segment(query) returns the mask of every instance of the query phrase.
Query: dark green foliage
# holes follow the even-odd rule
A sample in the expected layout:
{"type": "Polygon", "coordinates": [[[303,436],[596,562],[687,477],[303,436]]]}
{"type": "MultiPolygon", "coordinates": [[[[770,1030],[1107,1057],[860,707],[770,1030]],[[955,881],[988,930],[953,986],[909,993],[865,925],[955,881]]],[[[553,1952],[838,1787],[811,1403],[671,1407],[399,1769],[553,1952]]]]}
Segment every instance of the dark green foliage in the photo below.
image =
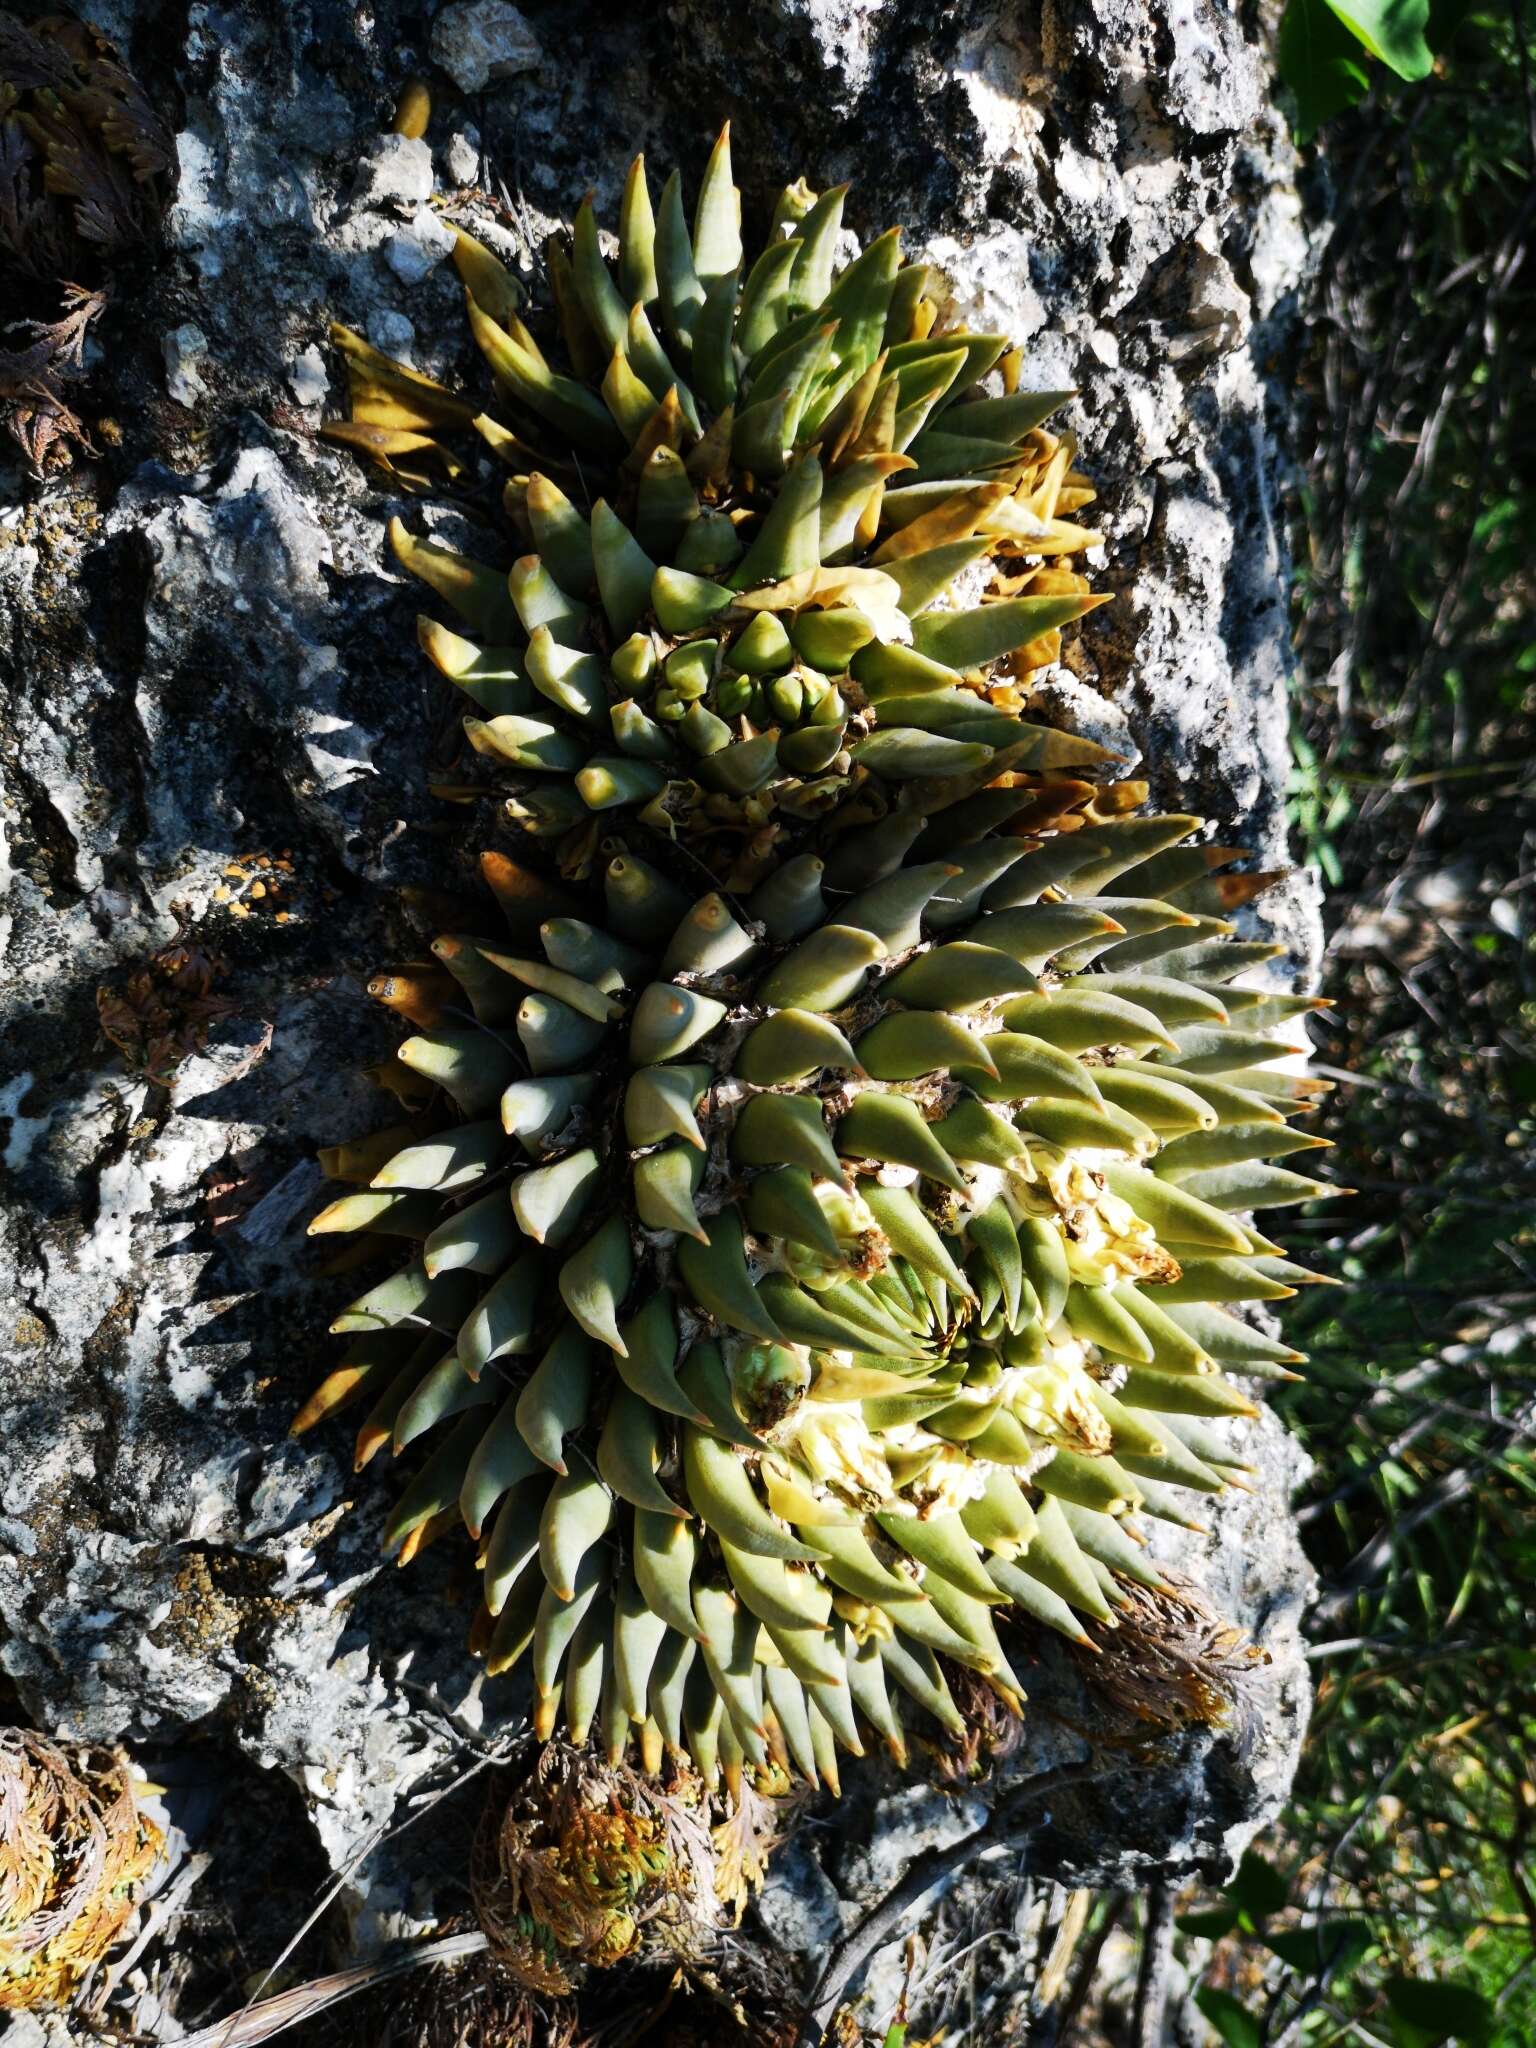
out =
{"type": "Polygon", "coordinates": [[[1299,512],[1297,827],[1332,884],[1326,989],[1338,1008],[1313,1029],[1338,1088],[1321,1121],[1354,1198],[1298,1228],[1347,1288],[1301,1296],[1285,1313],[1288,1336],[1312,1354],[1308,1380],[1278,1398],[1319,1468],[1301,1504],[1303,1536],[1324,1584],[1311,1624],[1319,1703],[1300,1778],[1271,1850],[1286,1910],[1251,1897],[1252,1858],[1218,1902],[1181,1920],[1198,1967],[1219,1939],[1198,2003],[1223,2042],[1368,2040],[1415,2048],[1455,2041],[1523,2048],[1536,2034],[1536,1891],[1530,1882],[1536,1709],[1530,1620],[1536,1572],[1536,981],[1532,769],[1536,750],[1536,657],[1530,627],[1536,524],[1530,242],[1536,139],[1529,67],[1507,17],[1479,13],[1463,23],[1441,75],[1330,130],[1326,169],[1339,203],[1304,365],[1307,493],[1299,512]]]}
{"type": "Polygon", "coordinates": [[[1277,56],[1280,75],[1294,102],[1298,141],[1310,141],[1320,125],[1359,102],[1372,88],[1371,60],[1378,60],[1400,79],[1416,82],[1428,77],[1434,60],[1426,35],[1431,15],[1429,0],[1290,0],[1281,23],[1277,56]]]}

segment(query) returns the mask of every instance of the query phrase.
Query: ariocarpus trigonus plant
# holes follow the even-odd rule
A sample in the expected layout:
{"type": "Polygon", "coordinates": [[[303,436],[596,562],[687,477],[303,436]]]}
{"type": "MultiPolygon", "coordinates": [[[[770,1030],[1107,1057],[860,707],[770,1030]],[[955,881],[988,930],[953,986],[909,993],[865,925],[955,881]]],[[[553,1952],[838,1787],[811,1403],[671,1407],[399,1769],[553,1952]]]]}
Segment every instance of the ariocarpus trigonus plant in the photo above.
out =
{"type": "Polygon", "coordinates": [[[1067,394],[1035,391],[1006,337],[943,324],[939,281],[887,232],[838,270],[844,189],[787,188],[750,263],[724,134],[687,220],[676,173],[654,204],[642,161],[630,169],[611,262],[590,200],[547,252],[553,320],[534,332],[518,284],[486,247],[460,232],[455,260],[497,397],[487,412],[341,331],[353,418],[331,430],[415,485],[466,467],[440,435],[459,428],[501,460],[517,557],[508,573],[391,526],[395,555],[456,616],[420,619],[422,647],[466,699],[465,734],[500,779],[502,839],[479,860],[502,930],[474,916],[372,988],[412,1029],[383,1074],[405,1117],[324,1156],[341,1192],[311,1229],[369,1234],[385,1268],[335,1320],[349,1347],[295,1426],[361,1403],[360,1463],[388,1444],[417,1464],[388,1525],[401,1559],[459,1520],[478,1543],[484,1596],[472,1639],[493,1674],[530,1662],[536,1724],[657,1769],[670,1749],[715,1783],[773,1755],[836,1788],[838,1748],[905,1750],[904,1711],[960,1733],[945,1660],[1022,1700],[995,1621],[1016,1612],[1080,1642],[1138,1587],[1161,1589],[1135,1517],[1185,1521],[1243,1465],[1226,1425],[1257,1411],[1227,1376],[1282,1378],[1298,1356],[1233,1313],[1309,1279],[1247,1217],[1324,1191],[1277,1161],[1317,1143],[1287,1125],[1312,1085],[1278,1069],[1281,1027],[1310,1005],[1242,979],[1279,948],[1234,940],[1226,915],[1276,878],[1230,871],[1240,849],[1197,842],[1197,817],[1148,814],[1103,747],[1028,719],[1031,683],[1095,602],[1073,561],[1095,542],[1072,440],[1045,428],[1067,394]]]}

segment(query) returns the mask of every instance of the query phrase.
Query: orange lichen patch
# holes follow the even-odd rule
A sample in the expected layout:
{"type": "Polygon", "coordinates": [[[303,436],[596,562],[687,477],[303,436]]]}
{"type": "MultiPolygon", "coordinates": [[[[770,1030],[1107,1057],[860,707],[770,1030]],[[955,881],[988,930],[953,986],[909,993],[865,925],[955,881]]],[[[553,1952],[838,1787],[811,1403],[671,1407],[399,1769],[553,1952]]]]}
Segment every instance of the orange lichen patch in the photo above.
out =
{"type": "Polygon", "coordinates": [[[113,1751],[92,1747],[71,1753],[30,1730],[0,1728],[0,2010],[34,2009],[66,2003],[86,1971],[106,1954],[134,1910],[135,1890],[152,1869],[163,1845],[160,1830],[137,1809],[128,1767],[113,1751]]]}
{"type": "Polygon", "coordinates": [[[261,853],[233,857],[222,870],[223,879],[212,890],[213,901],[225,907],[229,915],[242,920],[256,914],[272,917],[275,922],[288,923],[297,887],[291,855],[287,850],[277,855],[261,853]]]}

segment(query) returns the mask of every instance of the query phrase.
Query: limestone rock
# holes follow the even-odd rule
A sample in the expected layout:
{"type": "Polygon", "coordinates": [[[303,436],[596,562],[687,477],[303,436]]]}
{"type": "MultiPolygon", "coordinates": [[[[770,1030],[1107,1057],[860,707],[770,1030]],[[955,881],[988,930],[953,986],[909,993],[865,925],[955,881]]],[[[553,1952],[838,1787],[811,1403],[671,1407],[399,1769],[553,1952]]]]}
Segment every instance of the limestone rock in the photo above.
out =
{"type": "Polygon", "coordinates": [[[525,16],[507,0],[453,0],[438,13],[432,28],[431,53],[434,61],[444,69],[464,94],[482,92],[490,84],[537,67],[542,55],[540,44],[525,16]]]}
{"type": "MultiPolygon", "coordinates": [[[[855,180],[849,218],[862,235],[902,218],[948,273],[958,304],[1028,340],[1027,382],[1079,391],[1068,416],[1101,489],[1099,582],[1120,599],[1094,616],[1050,703],[1141,755],[1158,799],[1205,811],[1272,866],[1284,861],[1286,566],[1274,509],[1279,405],[1261,366],[1279,359],[1301,250],[1288,144],[1267,102],[1268,55],[1238,12],[1152,0],[1050,0],[1034,15],[999,0],[786,0],[728,13],[697,0],[623,11],[581,0],[530,25],[500,0],[457,0],[434,17],[430,57],[474,107],[442,87],[426,139],[377,134],[406,70],[427,56],[415,7],[315,8],[309,32],[287,34],[279,11],[192,4],[169,49],[149,0],[89,0],[81,11],[147,55],[149,89],[182,112],[181,182],[164,259],[112,315],[96,399],[122,437],[41,487],[0,473],[0,754],[4,757],[8,962],[0,1134],[11,1182],[0,1238],[8,1369],[0,1383],[0,1662],[27,1713],[52,1730],[163,1744],[190,1737],[237,1768],[286,1775],[333,1867],[474,1736],[514,1722],[520,1701],[466,1658],[452,1544],[399,1574],[376,1564],[389,1475],[350,1473],[345,1427],[293,1445],[286,1424],[313,1378],[346,1279],[314,1279],[303,1233],[317,1150],[379,1115],[356,1067],[391,1040],[361,981],[410,942],[399,884],[455,885],[457,821],[426,790],[443,708],[414,646],[415,608],[382,546],[385,515],[408,505],[313,435],[331,316],[434,373],[474,375],[432,196],[434,147],[456,181],[477,149],[514,203],[468,198],[460,215],[531,276],[538,237],[595,183],[608,219],[632,149],[696,175],[722,115],[732,117],[748,212],[759,217],[786,176],[855,180]],[[199,1050],[196,1013],[171,1020],[183,1059],[169,1087],[121,1060],[99,1029],[174,943],[197,950],[220,1010],[199,1050]],[[192,374],[191,331],[219,370],[194,415],[166,398],[164,335],[192,374]]],[[[1097,1883],[1221,1865],[1279,1803],[1305,1722],[1307,1690],[1296,1620],[1307,1579],[1284,1505],[1292,1475],[1277,1427],[1262,1425],[1258,1489],[1224,1502],[1203,1542],[1173,1533],[1171,1558],[1264,1648],[1228,1728],[1180,1736],[1168,1771],[1061,1803],[1030,1851],[1044,1873],[1097,1883]]],[[[946,1836],[992,1792],[903,1785],[874,1766],[852,1773],[836,1834],[812,1830],[781,1865],[763,1919],[812,1972],[828,1934],[910,1854],[946,1836]]],[[[1074,1753],[1046,1706],[1081,1718],[1083,1675],[1047,1644],[1028,1680],[1038,1708],[1009,1777],[1074,1753]]],[[[429,1908],[407,1837],[350,1881],[382,1934],[429,1908]]],[[[1298,878],[1258,920],[1306,974],[1319,941],[1310,885],[1298,878]]],[[[260,1868],[241,1861],[202,1880],[237,1922],[260,1868]]]]}
{"type": "Polygon", "coordinates": [[[444,180],[449,187],[465,187],[474,183],[480,167],[481,149],[478,131],[472,124],[466,124],[464,128],[453,132],[439,150],[438,157],[444,180]]]}
{"type": "Polygon", "coordinates": [[[201,373],[207,357],[207,338],[194,322],[186,322],[166,335],[162,347],[166,370],[166,385],[171,397],[183,406],[190,407],[208,396],[208,388],[201,373]]]}
{"type": "Polygon", "coordinates": [[[454,242],[453,229],[428,207],[421,207],[413,216],[406,230],[392,237],[386,246],[389,268],[407,286],[420,285],[439,263],[452,253],[454,242]]]}
{"type": "Polygon", "coordinates": [[[366,146],[359,164],[354,192],[355,203],[366,208],[391,207],[410,210],[420,206],[432,195],[433,179],[431,152],[426,140],[391,133],[376,138],[366,146]]]}

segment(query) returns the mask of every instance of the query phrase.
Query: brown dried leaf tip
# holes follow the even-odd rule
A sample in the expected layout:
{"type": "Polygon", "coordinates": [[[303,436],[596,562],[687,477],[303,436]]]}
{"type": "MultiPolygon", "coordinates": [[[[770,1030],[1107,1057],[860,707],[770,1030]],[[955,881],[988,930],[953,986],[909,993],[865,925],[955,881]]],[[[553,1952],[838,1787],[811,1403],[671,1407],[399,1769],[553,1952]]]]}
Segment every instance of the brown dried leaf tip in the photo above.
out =
{"type": "Polygon", "coordinates": [[[1021,1707],[1000,1696],[980,1674],[945,1659],[941,1668],[964,1726],[961,1732],[936,1732],[934,1739],[920,1738],[931,1774],[941,1783],[963,1787],[984,1781],[1020,1748],[1027,1728],[1021,1707]]]}
{"type": "Polygon", "coordinates": [[[89,1968],[107,1953],[134,1909],[134,1890],[152,1870],[162,1847],[161,1831],[137,1809],[128,1766],[110,1750],[88,1747],[72,1754],[30,1730],[0,1727],[0,2010],[32,2009],[66,2003],[89,1968]]]}
{"type": "Polygon", "coordinates": [[[81,374],[86,330],[107,304],[106,260],[153,241],[175,188],[175,139],[111,43],[97,31],[59,15],[28,24],[0,16],[0,250],[21,281],[32,281],[33,316],[13,322],[7,332],[26,337],[17,349],[0,347],[0,425],[20,447],[34,473],[40,474],[51,452],[72,443],[91,449],[85,427],[65,397],[65,386],[81,374]]]}

